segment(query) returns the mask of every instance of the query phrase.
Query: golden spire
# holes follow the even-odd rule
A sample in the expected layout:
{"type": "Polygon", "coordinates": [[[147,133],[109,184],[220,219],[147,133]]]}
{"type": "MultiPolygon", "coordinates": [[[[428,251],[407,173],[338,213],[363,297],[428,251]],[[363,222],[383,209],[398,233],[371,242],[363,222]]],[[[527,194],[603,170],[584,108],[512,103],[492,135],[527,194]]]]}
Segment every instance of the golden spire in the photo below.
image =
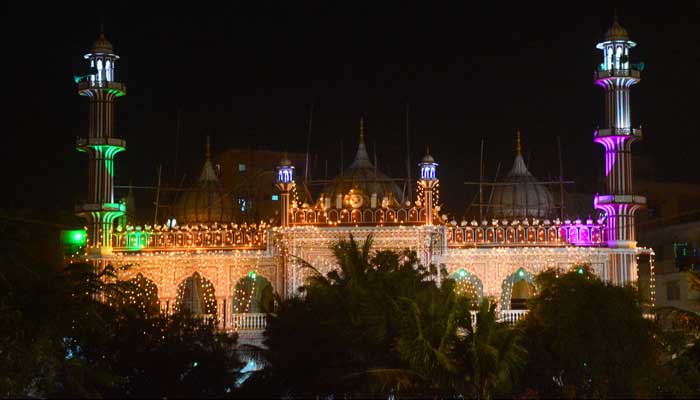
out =
{"type": "Polygon", "coordinates": [[[210,160],[211,153],[210,152],[210,136],[207,136],[206,147],[206,160],[210,160]]]}
{"type": "Polygon", "coordinates": [[[364,122],[363,117],[361,117],[360,122],[360,143],[364,144],[364,122]]]}
{"type": "Polygon", "coordinates": [[[518,156],[520,156],[522,155],[521,136],[519,128],[517,128],[516,131],[517,142],[516,147],[516,151],[518,156]]]}

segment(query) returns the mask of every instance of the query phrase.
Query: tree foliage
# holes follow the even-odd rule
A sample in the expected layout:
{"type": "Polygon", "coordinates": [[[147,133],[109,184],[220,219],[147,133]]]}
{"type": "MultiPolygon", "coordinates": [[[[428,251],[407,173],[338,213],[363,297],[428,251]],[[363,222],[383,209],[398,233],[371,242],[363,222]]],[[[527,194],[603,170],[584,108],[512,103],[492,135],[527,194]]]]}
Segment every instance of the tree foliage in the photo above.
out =
{"type": "Polygon", "coordinates": [[[482,305],[477,318],[485,329],[473,330],[469,308],[471,299],[454,294],[454,280],[444,278],[438,286],[439,276],[446,276],[446,271],[420,265],[414,252],[371,251],[371,237],[360,244],[351,237],[335,244],[332,249],[339,267],[324,276],[304,262],[302,267],[315,272],[301,289],[301,295],[282,302],[268,324],[265,341],[268,367],[248,382],[247,389],[252,393],[264,393],[270,396],[306,396],[329,395],[377,396],[391,393],[414,396],[467,396],[488,397],[508,383],[512,371],[517,370],[523,351],[517,342],[517,332],[502,324],[496,322],[493,303],[487,300],[482,305]]]}
{"type": "Polygon", "coordinates": [[[242,366],[236,351],[236,337],[217,332],[215,326],[183,313],[168,318],[130,300],[124,295],[129,292],[135,299],[146,299],[145,295],[133,292],[139,288],[132,282],[116,281],[116,270],[111,265],[96,270],[94,265],[75,263],[57,271],[43,264],[24,263],[21,257],[0,266],[0,354],[0,396],[5,397],[66,397],[223,396],[233,389],[242,366]]]}
{"type": "Polygon", "coordinates": [[[524,334],[524,344],[528,351],[528,359],[522,381],[523,388],[533,388],[543,396],[590,397],[629,397],[649,395],[658,362],[658,356],[652,323],[642,316],[642,300],[633,287],[620,287],[602,281],[586,269],[581,273],[576,269],[558,276],[556,271],[546,271],[535,278],[539,294],[529,302],[530,311],[521,323],[524,334]]]}

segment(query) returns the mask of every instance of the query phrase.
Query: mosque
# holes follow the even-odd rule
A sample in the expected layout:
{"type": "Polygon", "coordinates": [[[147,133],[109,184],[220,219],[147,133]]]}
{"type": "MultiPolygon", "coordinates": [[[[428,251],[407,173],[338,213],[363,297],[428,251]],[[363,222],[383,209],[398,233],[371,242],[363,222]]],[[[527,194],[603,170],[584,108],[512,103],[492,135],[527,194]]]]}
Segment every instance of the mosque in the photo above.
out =
{"type": "Polygon", "coordinates": [[[594,83],[603,88],[605,109],[602,127],[593,133],[593,140],[604,147],[606,192],[595,196],[591,209],[597,210],[598,219],[562,219],[558,216],[552,192],[529,172],[521,153],[520,138],[511,170],[494,187],[485,218],[450,222],[440,210],[438,162],[427,152],[420,162],[414,201],[407,201],[397,183],[374,166],[366,150],[362,125],[354,161],[339,175],[328,182],[314,202],[300,202],[293,163],[285,156],[273,172],[278,211],[276,220],[253,223],[237,220],[230,198],[223,191],[208,150],[197,184],[180,194],[173,208],[177,223],[133,226],[115,222],[126,212],[126,204],[114,200],[114,157],[127,146],[113,131],[115,99],[126,95],[125,85],[115,79],[117,56],[103,33],[84,57],[90,63],[90,74],[77,78],[78,92],[90,101],[88,137],[77,140],[77,150],[87,153],[89,199],[77,211],[86,220],[87,240],[85,252],[74,259],[88,259],[96,264],[131,265],[129,269],[119,271],[121,279],[131,279],[147,290],[150,304],[167,313],[184,308],[215,320],[224,330],[259,331],[265,327],[265,315],[272,310],[273,292],[285,298],[295,295],[311,271],[300,266],[303,259],[325,274],[336,267],[329,245],[341,239],[373,237],[375,250],[414,250],[422,263],[439,265],[459,283],[458,287],[476,297],[490,296],[496,299],[503,320],[515,321],[527,311],[525,300],[538,291],[532,278],[544,269],[555,268],[564,271],[585,265],[604,280],[620,285],[637,283],[639,255],[649,255],[653,298],[653,250],[637,246],[634,213],[646,204],[645,197],[633,194],[631,144],[642,138],[642,130],[632,127],[630,112],[630,87],[640,81],[641,66],[631,63],[629,52],[636,45],[616,20],[596,47],[602,51],[602,61],[594,73],[594,83]]]}

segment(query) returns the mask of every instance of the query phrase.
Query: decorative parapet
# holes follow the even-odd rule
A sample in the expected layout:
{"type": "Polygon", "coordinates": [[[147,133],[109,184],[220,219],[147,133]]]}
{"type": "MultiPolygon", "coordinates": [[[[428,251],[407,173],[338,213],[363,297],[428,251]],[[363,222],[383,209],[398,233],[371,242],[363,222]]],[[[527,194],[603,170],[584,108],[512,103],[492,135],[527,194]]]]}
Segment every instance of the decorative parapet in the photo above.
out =
{"type": "Polygon", "coordinates": [[[291,213],[292,215],[290,223],[291,226],[324,226],[332,227],[337,226],[386,226],[409,225],[424,225],[426,222],[426,210],[422,207],[413,206],[404,208],[390,208],[386,207],[376,208],[359,208],[355,209],[349,208],[335,208],[327,209],[307,207],[293,208],[291,213]]]}
{"type": "Polygon", "coordinates": [[[267,232],[269,228],[268,224],[262,222],[258,224],[220,224],[170,227],[157,225],[135,226],[118,227],[112,235],[113,245],[113,251],[120,252],[174,250],[184,251],[215,250],[225,250],[232,249],[243,250],[247,249],[256,250],[264,250],[267,246],[267,232]]]}
{"type": "Polygon", "coordinates": [[[465,221],[458,225],[456,221],[446,224],[448,247],[530,246],[565,246],[569,245],[582,246],[600,246],[605,245],[603,238],[605,227],[602,220],[594,221],[589,219],[584,222],[580,220],[571,221],[566,219],[563,223],[558,219],[553,220],[524,219],[511,221],[503,220],[482,221],[480,224],[474,220],[469,223],[465,221]]]}

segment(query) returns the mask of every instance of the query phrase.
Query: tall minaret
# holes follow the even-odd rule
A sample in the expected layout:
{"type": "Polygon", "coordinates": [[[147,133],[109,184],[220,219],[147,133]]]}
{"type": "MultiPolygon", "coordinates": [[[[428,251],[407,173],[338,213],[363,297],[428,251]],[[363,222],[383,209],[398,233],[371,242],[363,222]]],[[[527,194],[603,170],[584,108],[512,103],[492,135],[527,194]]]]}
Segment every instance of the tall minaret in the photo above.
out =
{"type": "Polygon", "coordinates": [[[78,93],[89,98],[89,125],[87,138],[78,138],[77,143],[77,150],[87,153],[89,159],[88,170],[88,197],[86,203],[77,208],[77,214],[87,219],[88,231],[88,253],[94,255],[103,255],[111,253],[112,244],[111,239],[113,221],[125,213],[125,205],[114,202],[114,156],[125,149],[125,140],[114,137],[114,99],[126,95],[124,83],[115,82],[115,63],[119,58],[113,51],[111,44],[101,32],[99,37],[90,50],[84,57],[90,64],[90,71],[87,75],[74,78],[78,84],[78,93]]]}
{"type": "MultiPolygon", "coordinates": [[[[603,145],[605,149],[606,194],[596,195],[594,201],[595,208],[604,211],[607,219],[606,238],[608,247],[620,249],[636,247],[635,212],[646,204],[646,197],[634,195],[632,168],[631,145],[642,138],[641,129],[632,128],[630,110],[630,87],[640,81],[640,68],[630,63],[629,50],[637,45],[630,40],[626,30],[620,25],[615,17],[612,27],[607,31],[603,41],[597,44],[597,48],[603,50],[603,61],[594,73],[594,82],[605,90],[605,111],[603,128],[594,132],[594,141],[603,145]]],[[[636,281],[636,257],[632,252],[621,252],[611,255],[609,278],[614,283],[623,284],[636,281]]]]}

